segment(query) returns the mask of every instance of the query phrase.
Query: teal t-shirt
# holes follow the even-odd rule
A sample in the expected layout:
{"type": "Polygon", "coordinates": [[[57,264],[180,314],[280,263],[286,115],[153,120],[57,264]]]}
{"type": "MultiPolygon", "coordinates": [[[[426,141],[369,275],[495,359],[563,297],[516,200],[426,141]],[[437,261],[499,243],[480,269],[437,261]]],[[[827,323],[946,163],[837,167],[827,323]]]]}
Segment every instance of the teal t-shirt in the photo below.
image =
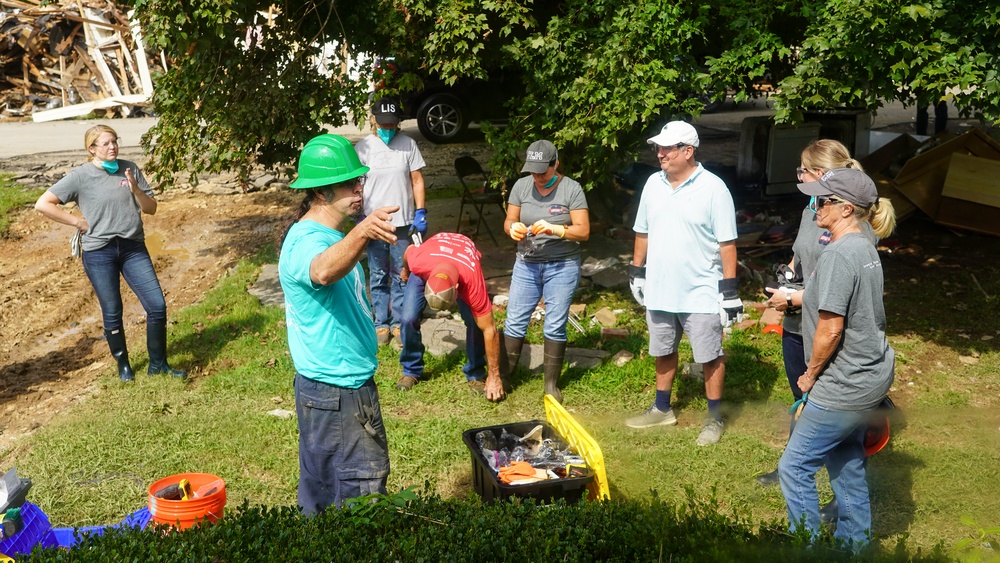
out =
{"type": "Polygon", "coordinates": [[[289,348],[296,371],[306,378],[341,387],[357,389],[373,376],[377,366],[377,343],[371,307],[366,291],[366,279],[359,263],[343,278],[328,286],[314,284],[310,278],[310,266],[314,258],[344,238],[345,234],[309,220],[304,220],[292,225],[283,243],[278,264],[280,281],[285,297],[286,320],[289,348]]]}

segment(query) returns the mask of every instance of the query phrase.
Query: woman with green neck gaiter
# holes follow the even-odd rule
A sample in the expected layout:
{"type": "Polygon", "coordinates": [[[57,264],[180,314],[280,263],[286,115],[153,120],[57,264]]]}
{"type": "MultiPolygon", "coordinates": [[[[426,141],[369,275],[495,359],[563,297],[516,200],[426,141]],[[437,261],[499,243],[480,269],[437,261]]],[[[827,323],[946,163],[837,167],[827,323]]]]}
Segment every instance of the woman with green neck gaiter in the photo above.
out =
{"type": "Polygon", "coordinates": [[[113,128],[97,124],[86,131],[84,145],[91,157],[90,161],[74,169],[43,194],[34,207],[51,220],[74,227],[81,235],[83,268],[95,291],[101,308],[105,336],[117,364],[120,381],[129,382],[134,380],[125,339],[120,281],[122,277],[137,296],[146,313],[148,364],[148,374],[165,374],[180,378],[186,377],[186,372],[170,368],[166,358],[166,303],[144,241],[142,214],[154,215],[158,205],[151,188],[135,163],[119,158],[119,137],[113,128]],[[71,202],[77,202],[81,215],[70,213],[59,206],[71,202]]]}

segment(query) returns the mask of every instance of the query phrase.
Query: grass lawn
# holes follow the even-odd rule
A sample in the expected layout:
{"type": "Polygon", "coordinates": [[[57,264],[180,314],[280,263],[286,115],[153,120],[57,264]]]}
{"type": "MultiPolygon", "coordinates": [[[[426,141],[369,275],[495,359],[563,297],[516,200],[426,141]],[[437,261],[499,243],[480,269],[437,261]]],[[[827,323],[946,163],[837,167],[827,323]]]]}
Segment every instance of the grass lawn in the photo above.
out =
{"type": "Polygon", "coordinates": [[[34,203],[44,191],[44,189],[36,188],[25,188],[17,184],[12,180],[10,175],[0,173],[0,237],[6,236],[10,223],[10,218],[9,211],[25,205],[34,203]]]}
{"type": "MultiPolygon", "coordinates": [[[[58,526],[114,523],[146,504],[146,487],[156,479],[181,472],[209,472],[227,479],[230,507],[248,499],[252,504],[287,505],[295,503],[298,470],[296,420],[269,415],[275,408],[294,412],[292,389],[293,368],[286,346],[283,310],[262,305],[246,292],[264,264],[276,260],[273,251],[245,260],[198,304],[172,313],[170,332],[171,363],[192,370],[188,382],[146,376],[142,346],[132,354],[138,381],[130,386],[119,383],[111,361],[95,392],[65,415],[13,447],[0,444],[0,454],[35,483],[30,496],[58,526]]],[[[929,264],[923,255],[895,252],[884,257],[891,343],[898,350],[897,381],[891,394],[901,408],[894,421],[891,444],[869,462],[875,532],[889,548],[905,537],[908,549],[953,545],[982,527],[1000,525],[1000,496],[993,494],[1000,479],[1000,354],[997,350],[1000,276],[994,261],[983,260],[952,267],[945,258],[929,264]]],[[[673,391],[678,427],[635,431],[624,426],[623,420],[647,407],[653,399],[653,360],[645,354],[646,335],[642,312],[626,293],[580,290],[575,302],[586,303],[588,315],[604,306],[622,310],[618,324],[633,331],[630,339],[601,342],[596,326],[583,335],[571,330],[570,346],[630,351],[636,358],[619,368],[609,362],[593,370],[569,369],[563,376],[565,406],[602,446],[613,498],[657,496],[681,503],[689,491],[702,498],[715,497],[724,511],[766,522],[786,517],[780,489],[759,487],[753,476],[776,467],[787,433],[787,410],[791,397],[783,371],[779,337],[755,329],[735,332],[727,341],[726,434],[717,446],[701,448],[694,444],[707,408],[700,379],[679,375],[673,391]]],[[[461,370],[464,354],[428,358],[428,379],[406,394],[392,389],[401,369],[391,347],[382,347],[376,376],[388,430],[392,468],[390,490],[425,484],[445,496],[465,496],[471,493],[471,462],[460,435],[466,429],[544,417],[541,374],[518,373],[511,396],[497,405],[468,393],[461,370]]],[[[820,476],[822,502],[832,497],[825,475],[820,476]]],[[[996,242],[976,237],[988,253],[996,242]]],[[[681,363],[691,362],[690,350],[682,347],[681,363]]],[[[540,328],[533,324],[530,338],[538,341],[540,328]]],[[[744,288],[744,298],[755,298],[752,288],[744,288]]],[[[905,236],[920,243],[919,231],[905,236]]]]}

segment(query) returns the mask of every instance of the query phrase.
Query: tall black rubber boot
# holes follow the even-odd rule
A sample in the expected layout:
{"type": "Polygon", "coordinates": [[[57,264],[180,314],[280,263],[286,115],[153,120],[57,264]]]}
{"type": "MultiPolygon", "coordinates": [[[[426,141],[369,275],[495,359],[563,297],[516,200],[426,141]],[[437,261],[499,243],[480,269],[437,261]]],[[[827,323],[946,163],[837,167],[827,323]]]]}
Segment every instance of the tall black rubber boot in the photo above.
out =
{"type": "Polygon", "coordinates": [[[510,380],[518,366],[520,360],[524,339],[511,337],[504,334],[500,352],[500,374],[503,381],[504,390],[507,393],[511,392],[512,388],[510,380]]]}
{"type": "Polygon", "coordinates": [[[166,374],[178,378],[186,378],[187,373],[182,370],[173,369],[168,365],[166,357],[166,342],[167,336],[165,323],[163,324],[147,324],[147,348],[149,356],[149,364],[147,372],[149,375],[162,374],[166,374]]]}
{"type": "Polygon", "coordinates": [[[123,328],[109,330],[105,329],[104,333],[108,342],[112,355],[117,361],[118,373],[122,382],[130,382],[134,380],[134,372],[129,361],[125,335],[123,328]]]}
{"type": "Polygon", "coordinates": [[[562,397],[561,392],[558,386],[558,381],[562,370],[567,343],[553,341],[545,338],[544,343],[544,352],[543,367],[545,394],[551,394],[560,403],[562,403],[562,397]]]}

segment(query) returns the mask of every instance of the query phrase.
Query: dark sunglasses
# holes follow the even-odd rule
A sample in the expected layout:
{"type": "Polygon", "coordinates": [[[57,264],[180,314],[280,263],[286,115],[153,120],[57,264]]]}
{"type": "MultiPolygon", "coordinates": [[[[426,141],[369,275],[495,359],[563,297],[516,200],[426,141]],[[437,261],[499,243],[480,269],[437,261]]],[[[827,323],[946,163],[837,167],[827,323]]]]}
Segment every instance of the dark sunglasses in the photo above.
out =
{"type": "Polygon", "coordinates": [[[828,204],[833,204],[846,203],[845,201],[840,199],[829,197],[816,197],[816,203],[817,209],[821,208],[828,204]]]}

